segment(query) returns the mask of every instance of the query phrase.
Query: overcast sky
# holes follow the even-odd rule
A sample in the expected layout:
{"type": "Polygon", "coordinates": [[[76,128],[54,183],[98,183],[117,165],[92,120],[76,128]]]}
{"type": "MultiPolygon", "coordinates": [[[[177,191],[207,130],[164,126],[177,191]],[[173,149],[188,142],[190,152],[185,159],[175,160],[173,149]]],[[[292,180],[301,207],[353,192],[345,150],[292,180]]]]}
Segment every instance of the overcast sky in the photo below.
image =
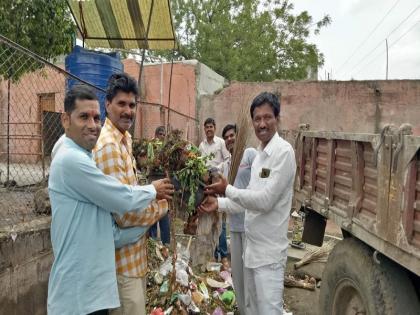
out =
{"type": "Polygon", "coordinates": [[[313,17],[315,21],[319,20],[323,15],[328,14],[332,19],[332,23],[322,30],[320,34],[311,37],[311,41],[316,44],[325,57],[324,68],[319,70],[319,79],[325,79],[325,70],[332,73],[332,78],[336,80],[348,80],[353,78],[358,80],[377,79],[385,79],[386,67],[385,38],[388,37],[389,53],[389,79],[420,79],[420,0],[292,0],[296,11],[307,10],[313,17]],[[390,12],[373,33],[371,33],[388,12],[390,12]]]}

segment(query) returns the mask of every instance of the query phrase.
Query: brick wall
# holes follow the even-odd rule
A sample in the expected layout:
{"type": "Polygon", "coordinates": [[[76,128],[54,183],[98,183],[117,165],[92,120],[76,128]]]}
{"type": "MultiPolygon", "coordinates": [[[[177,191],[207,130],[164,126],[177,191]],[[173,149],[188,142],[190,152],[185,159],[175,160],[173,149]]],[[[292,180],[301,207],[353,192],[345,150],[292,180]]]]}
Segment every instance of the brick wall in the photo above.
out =
{"type": "MultiPolygon", "coordinates": [[[[47,93],[55,93],[55,112],[62,112],[65,89],[65,76],[50,68],[46,68],[35,72],[24,75],[18,82],[11,83],[10,90],[10,123],[9,135],[14,135],[9,142],[11,163],[34,163],[41,161],[41,111],[39,103],[39,95],[47,93]]],[[[170,126],[183,130],[186,138],[193,142],[197,142],[197,129],[195,121],[189,117],[196,118],[196,79],[195,66],[191,64],[175,63],[173,69],[172,86],[170,108],[180,113],[171,111],[170,118],[170,126]]],[[[154,130],[158,126],[167,124],[167,110],[169,98],[170,64],[163,64],[162,106],[143,104],[137,108],[137,118],[135,128],[135,138],[149,137],[154,137],[154,130]]],[[[145,65],[142,86],[141,102],[160,104],[161,64],[156,65],[145,65]]],[[[8,89],[7,82],[3,80],[0,84],[0,146],[0,161],[7,161],[7,119],[8,114],[7,105],[7,94],[8,89]]],[[[139,75],[139,65],[134,59],[123,60],[125,71],[137,80],[139,75]]]]}
{"type": "MultiPolygon", "coordinates": [[[[135,130],[134,134],[136,138],[153,138],[156,127],[163,125],[167,125],[168,114],[167,114],[169,99],[169,90],[171,67],[171,63],[164,63],[162,68],[161,64],[144,65],[144,75],[142,76],[141,91],[141,105],[137,110],[135,130]],[[163,104],[159,107],[155,104],[163,104]]],[[[186,138],[193,142],[197,142],[197,131],[196,124],[192,118],[196,118],[196,68],[194,64],[175,63],[173,67],[171,88],[170,109],[177,111],[178,113],[171,111],[169,118],[171,127],[183,130],[186,138]]],[[[127,59],[123,61],[125,71],[138,80],[139,74],[140,66],[134,59],[127,59]]]]}
{"type": "Polygon", "coordinates": [[[390,80],[388,81],[303,81],[297,82],[283,81],[268,83],[246,83],[234,82],[229,86],[216,95],[202,97],[199,115],[200,127],[200,138],[203,134],[202,123],[207,117],[213,117],[216,121],[219,135],[224,125],[235,121],[241,105],[248,106],[256,95],[263,91],[270,91],[281,95],[281,129],[296,129],[300,123],[309,123],[312,130],[328,130],[367,133],[379,132],[385,124],[392,123],[398,126],[406,122],[412,124],[414,134],[420,135],[420,80],[390,80]]]}

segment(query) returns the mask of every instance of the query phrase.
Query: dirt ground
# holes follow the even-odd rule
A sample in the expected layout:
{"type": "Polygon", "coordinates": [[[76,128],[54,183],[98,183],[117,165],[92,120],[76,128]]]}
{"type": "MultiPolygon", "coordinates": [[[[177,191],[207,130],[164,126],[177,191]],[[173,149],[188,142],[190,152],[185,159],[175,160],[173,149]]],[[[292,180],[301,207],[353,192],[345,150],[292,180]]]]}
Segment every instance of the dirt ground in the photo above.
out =
{"type": "MultiPolygon", "coordinates": [[[[316,287],[315,291],[312,291],[300,288],[287,288],[286,286],[284,293],[284,300],[287,307],[294,315],[322,315],[319,310],[319,297],[320,289],[316,287]]],[[[306,254],[308,250],[316,248],[307,244],[306,249],[302,250],[291,248],[289,248],[287,266],[286,272],[293,273],[294,269],[293,264],[296,262],[306,254]]],[[[298,269],[304,273],[312,276],[318,279],[322,279],[322,274],[326,263],[315,262],[298,269]]],[[[340,228],[332,222],[327,221],[325,245],[326,240],[331,238],[340,239],[342,236],[340,228]]]]}
{"type": "MultiPolygon", "coordinates": [[[[284,301],[289,311],[290,311],[295,315],[320,315],[318,308],[319,288],[316,288],[314,292],[306,289],[298,288],[291,288],[285,287],[284,294],[284,301]]],[[[306,273],[317,276],[322,277],[322,272],[325,266],[325,263],[313,263],[299,269],[306,273]]],[[[297,260],[289,257],[287,264],[287,272],[293,272],[293,265],[297,260]]]]}

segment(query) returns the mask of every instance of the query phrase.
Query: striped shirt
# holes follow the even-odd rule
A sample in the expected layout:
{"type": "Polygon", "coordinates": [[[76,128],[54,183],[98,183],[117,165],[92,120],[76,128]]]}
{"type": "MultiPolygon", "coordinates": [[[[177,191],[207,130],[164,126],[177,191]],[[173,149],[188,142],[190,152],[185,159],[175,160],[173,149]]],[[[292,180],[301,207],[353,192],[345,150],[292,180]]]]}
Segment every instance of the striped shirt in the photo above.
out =
{"type": "MultiPolygon", "coordinates": [[[[132,155],[132,141],[131,136],[127,131],[123,135],[113,124],[107,117],[96,146],[93,151],[95,161],[97,165],[104,173],[115,177],[122,183],[132,185],[137,185],[135,166],[135,161],[132,155]]],[[[147,239],[146,235],[140,238],[136,243],[127,245],[121,248],[117,249],[115,253],[117,273],[128,277],[145,277],[147,270],[147,255],[146,251],[147,239]]],[[[138,211],[144,209],[137,209],[126,213],[122,216],[114,214],[114,218],[120,227],[140,226],[148,226],[152,225],[168,212],[168,204],[166,200],[158,201],[152,201],[155,189],[152,185],[143,186],[145,194],[151,194],[151,204],[143,211],[138,211]]]]}

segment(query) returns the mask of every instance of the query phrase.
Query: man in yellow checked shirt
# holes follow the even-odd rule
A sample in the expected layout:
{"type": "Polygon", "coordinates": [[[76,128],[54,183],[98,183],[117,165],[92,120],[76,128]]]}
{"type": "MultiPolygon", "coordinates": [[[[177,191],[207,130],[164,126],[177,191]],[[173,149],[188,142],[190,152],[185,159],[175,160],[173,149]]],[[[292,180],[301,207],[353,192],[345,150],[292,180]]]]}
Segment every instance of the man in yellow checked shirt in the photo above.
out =
{"type": "MultiPolygon", "coordinates": [[[[106,98],[106,108],[107,116],[96,146],[93,151],[96,164],[104,173],[116,177],[122,184],[137,185],[135,165],[135,161],[132,155],[132,140],[128,131],[134,120],[138,95],[137,82],[129,76],[124,74],[115,74],[110,77],[108,84],[106,98]]],[[[111,315],[141,315],[146,314],[145,306],[146,294],[147,252],[146,254],[147,236],[142,236],[136,243],[127,245],[115,251],[118,288],[121,307],[110,311],[111,315]]],[[[137,225],[150,226],[160,219],[167,212],[168,204],[166,200],[152,202],[146,210],[140,213],[132,211],[127,213],[123,216],[113,215],[119,227],[128,227],[137,225]]],[[[156,195],[157,187],[164,185],[172,188],[169,179],[164,179],[153,182],[149,185],[143,186],[145,193],[151,194],[151,200],[160,197],[156,195]]]]}

